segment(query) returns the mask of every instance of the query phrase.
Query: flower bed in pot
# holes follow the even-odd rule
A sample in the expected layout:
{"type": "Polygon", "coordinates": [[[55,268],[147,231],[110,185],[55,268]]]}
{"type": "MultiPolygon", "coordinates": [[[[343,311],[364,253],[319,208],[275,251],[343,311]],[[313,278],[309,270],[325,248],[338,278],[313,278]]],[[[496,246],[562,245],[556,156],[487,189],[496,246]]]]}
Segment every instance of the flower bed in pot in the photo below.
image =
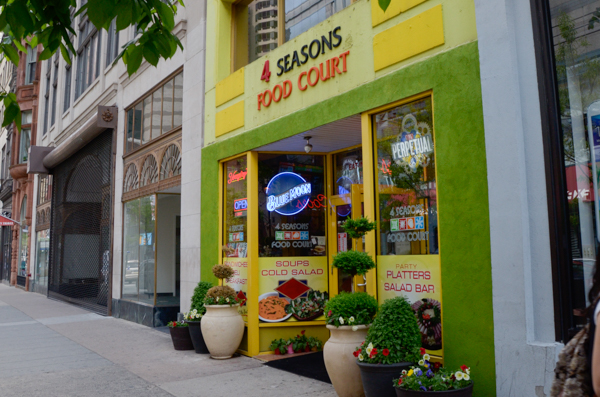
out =
{"type": "MultiPolygon", "coordinates": [[[[217,359],[226,359],[231,358],[239,346],[243,337],[245,325],[243,319],[238,311],[239,303],[235,290],[228,286],[218,286],[208,289],[204,303],[207,310],[201,321],[201,330],[207,347],[212,358],[217,359]]],[[[229,278],[233,275],[233,269],[226,265],[217,265],[213,267],[213,274],[221,280],[229,278]]]]}
{"type": "Polygon", "coordinates": [[[193,350],[194,348],[192,341],[190,337],[189,329],[188,325],[184,322],[178,322],[172,321],[167,324],[169,329],[172,340],[173,345],[175,350],[193,350]]]}
{"type": "Polygon", "coordinates": [[[392,381],[394,385],[397,397],[472,397],[474,384],[470,377],[470,368],[464,365],[458,371],[451,371],[440,367],[438,363],[430,363],[428,354],[424,354],[417,367],[413,366],[408,370],[403,370],[399,378],[392,381]]]}
{"type": "Polygon", "coordinates": [[[366,336],[367,330],[377,312],[378,304],[375,298],[364,292],[351,294],[343,292],[329,300],[325,308],[327,320],[327,327],[331,333],[330,339],[326,342],[323,350],[325,363],[328,374],[338,395],[346,397],[360,397],[364,396],[360,372],[353,354],[354,349],[363,342],[366,336]]]}
{"type": "Polygon", "coordinates": [[[368,332],[364,344],[357,348],[354,353],[360,370],[364,389],[366,397],[396,397],[393,381],[402,370],[407,370],[421,358],[421,338],[415,315],[408,301],[403,297],[397,297],[385,301],[381,306],[378,314],[368,332]]]}
{"type": "Polygon", "coordinates": [[[203,316],[206,312],[206,308],[204,306],[204,301],[208,291],[212,286],[211,282],[200,281],[195,289],[191,299],[191,308],[190,312],[184,314],[186,323],[189,325],[189,331],[196,354],[208,354],[209,352],[204,339],[201,328],[201,321],[203,316]]]}

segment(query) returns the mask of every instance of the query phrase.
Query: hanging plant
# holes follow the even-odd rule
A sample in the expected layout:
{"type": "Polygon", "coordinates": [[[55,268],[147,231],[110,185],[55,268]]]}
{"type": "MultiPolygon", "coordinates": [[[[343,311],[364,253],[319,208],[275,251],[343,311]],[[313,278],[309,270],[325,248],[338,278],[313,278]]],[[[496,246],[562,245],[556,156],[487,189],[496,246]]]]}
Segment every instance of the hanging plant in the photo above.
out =
{"type": "Polygon", "coordinates": [[[348,219],[343,225],[343,227],[348,236],[354,239],[361,238],[369,232],[375,229],[377,225],[375,222],[369,222],[368,218],[363,217],[356,220],[348,219]]]}

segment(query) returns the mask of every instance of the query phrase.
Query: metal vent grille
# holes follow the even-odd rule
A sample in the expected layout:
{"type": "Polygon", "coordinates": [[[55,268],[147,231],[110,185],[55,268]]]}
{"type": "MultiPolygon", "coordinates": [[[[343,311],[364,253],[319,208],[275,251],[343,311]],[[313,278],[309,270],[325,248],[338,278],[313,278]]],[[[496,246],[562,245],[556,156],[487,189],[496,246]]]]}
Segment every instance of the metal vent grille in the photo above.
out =
{"type": "Polygon", "coordinates": [[[48,296],[78,304],[101,314],[108,314],[107,307],[109,292],[109,285],[111,249],[111,197],[112,173],[112,130],[107,130],[66,161],[62,163],[53,170],[54,178],[52,197],[52,212],[48,296]]]}

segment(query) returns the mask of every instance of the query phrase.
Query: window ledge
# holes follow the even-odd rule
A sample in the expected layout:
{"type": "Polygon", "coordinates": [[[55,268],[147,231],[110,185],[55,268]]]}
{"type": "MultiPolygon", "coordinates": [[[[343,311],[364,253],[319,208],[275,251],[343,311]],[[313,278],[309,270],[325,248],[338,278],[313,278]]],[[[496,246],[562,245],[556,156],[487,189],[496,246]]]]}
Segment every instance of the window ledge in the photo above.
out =
{"type": "Polygon", "coordinates": [[[74,107],[78,105],[88,94],[94,88],[97,86],[100,80],[100,78],[99,77],[94,80],[94,81],[73,103],[72,107],[74,107]]]}
{"type": "Polygon", "coordinates": [[[110,64],[106,66],[104,70],[104,74],[107,75],[111,70],[117,66],[116,64],[115,66],[114,59],[110,64]]]}

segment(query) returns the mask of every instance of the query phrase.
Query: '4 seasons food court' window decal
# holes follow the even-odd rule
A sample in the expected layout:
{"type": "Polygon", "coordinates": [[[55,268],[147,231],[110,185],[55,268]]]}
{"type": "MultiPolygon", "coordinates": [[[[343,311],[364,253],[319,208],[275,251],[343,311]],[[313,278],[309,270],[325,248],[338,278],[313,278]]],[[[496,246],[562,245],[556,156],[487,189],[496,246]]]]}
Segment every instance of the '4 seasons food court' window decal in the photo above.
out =
{"type": "Polygon", "coordinates": [[[379,235],[377,260],[378,296],[381,301],[398,296],[405,296],[409,300],[417,318],[421,334],[422,345],[432,354],[442,357],[442,299],[438,236],[435,152],[432,105],[431,98],[424,98],[391,109],[373,116],[373,124],[376,142],[379,235]]]}
{"type": "Polygon", "coordinates": [[[324,156],[315,155],[270,154],[263,153],[259,155],[259,283],[259,319],[264,322],[305,321],[321,318],[324,305],[328,298],[328,288],[326,236],[325,230],[326,226],[325,167],[324,156]]]}

